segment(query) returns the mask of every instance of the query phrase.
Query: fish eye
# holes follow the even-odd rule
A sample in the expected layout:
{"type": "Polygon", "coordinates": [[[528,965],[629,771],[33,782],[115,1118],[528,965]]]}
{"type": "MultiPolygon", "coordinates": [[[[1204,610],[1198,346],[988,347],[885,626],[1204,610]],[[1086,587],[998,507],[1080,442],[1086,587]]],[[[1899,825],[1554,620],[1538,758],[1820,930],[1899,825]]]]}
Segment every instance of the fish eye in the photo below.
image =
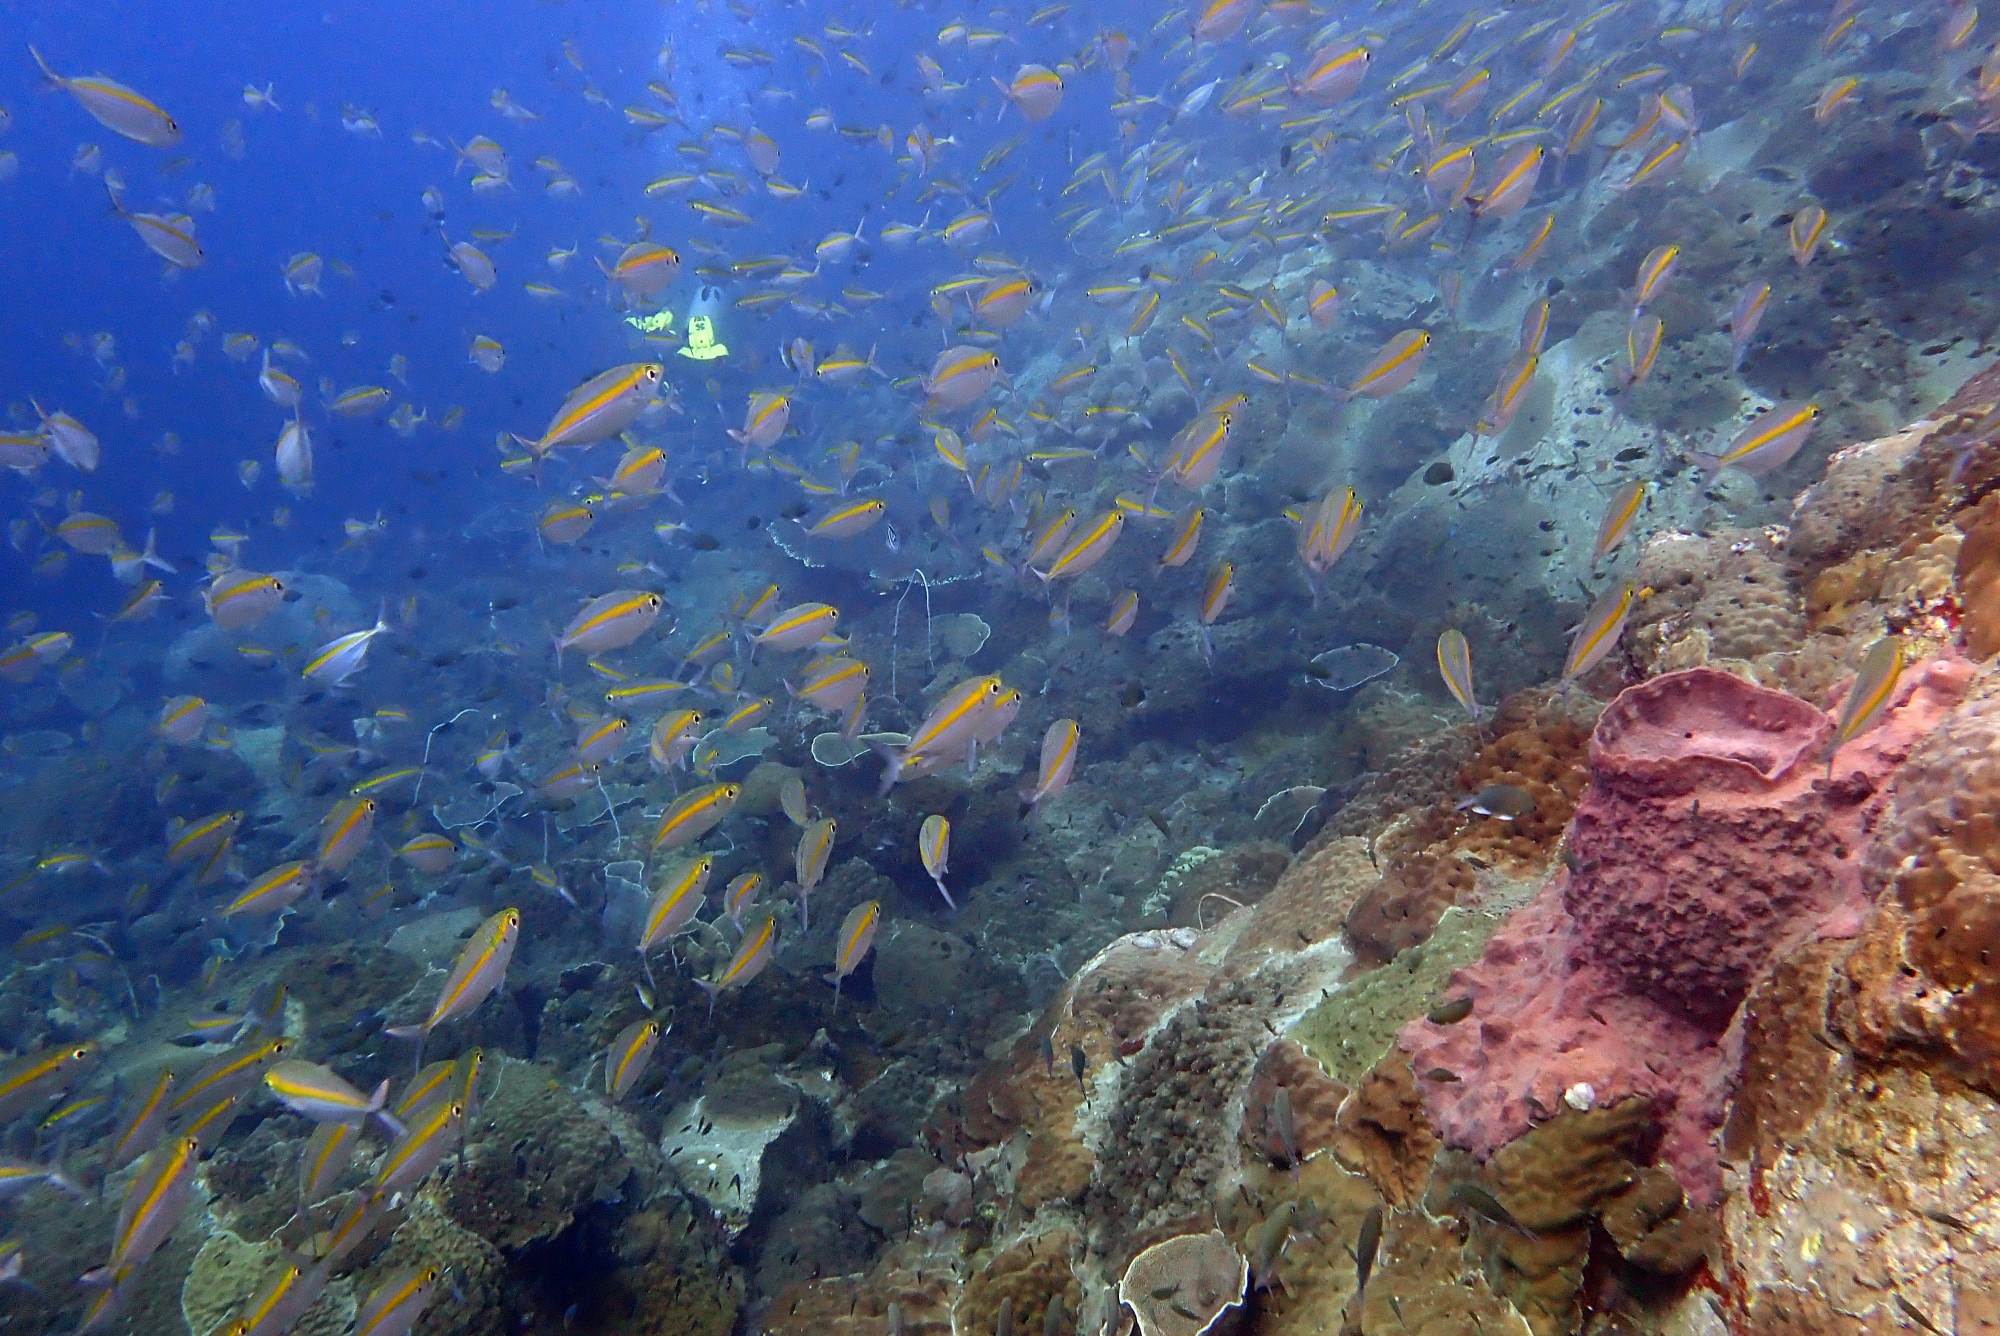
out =
{"type": "Polygon", "coordinates": [[[71,1057],[75,1060],[80,1060],[86,1058],[90,1052],[88,1046],[81,1046],[72,1051],[71,1057]]]}

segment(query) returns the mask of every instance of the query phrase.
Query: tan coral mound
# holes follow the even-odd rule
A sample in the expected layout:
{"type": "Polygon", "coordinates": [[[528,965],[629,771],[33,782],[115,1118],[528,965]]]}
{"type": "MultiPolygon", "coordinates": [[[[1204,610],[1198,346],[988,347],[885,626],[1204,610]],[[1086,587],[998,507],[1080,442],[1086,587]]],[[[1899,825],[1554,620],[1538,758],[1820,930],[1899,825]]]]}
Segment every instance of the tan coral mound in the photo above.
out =
{"type": "Polygon", "coordinates": [[[1862,871],[1877,903],[1843,969],[1852,991],[1835,1016],[1858,1050],[1871,1057],[1933,1064],[1990,1093],[2000,1094],[2000,893],[2000,691],[2000,679],[1991,678],[1921,743],[1897,773],[1885,835],[1867,853],[1862,871]]]}

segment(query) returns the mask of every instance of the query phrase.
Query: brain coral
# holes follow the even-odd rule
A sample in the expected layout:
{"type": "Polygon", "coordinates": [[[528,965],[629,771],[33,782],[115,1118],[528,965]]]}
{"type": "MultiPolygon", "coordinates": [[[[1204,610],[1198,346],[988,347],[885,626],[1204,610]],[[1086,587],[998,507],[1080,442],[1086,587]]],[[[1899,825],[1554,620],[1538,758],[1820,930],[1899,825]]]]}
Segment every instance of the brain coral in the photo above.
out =
{"type": "Polygon", "coordinates": [[[1705,640],[1709,658],[1752,660],[1797,649],[1806,630],[1800,601],[1787,581],[1782,566],[1770,555],[1771,541],[1761,532],[1723,531],[1706,538],[1671,532],[1658,535],[1646,545],[1633,578],[1636,585],[1654,591],[1632,613],[1627,635],[1639,660],[1651,672],[1659,671],[1676,646],[1691,637],[1705,640]]]}

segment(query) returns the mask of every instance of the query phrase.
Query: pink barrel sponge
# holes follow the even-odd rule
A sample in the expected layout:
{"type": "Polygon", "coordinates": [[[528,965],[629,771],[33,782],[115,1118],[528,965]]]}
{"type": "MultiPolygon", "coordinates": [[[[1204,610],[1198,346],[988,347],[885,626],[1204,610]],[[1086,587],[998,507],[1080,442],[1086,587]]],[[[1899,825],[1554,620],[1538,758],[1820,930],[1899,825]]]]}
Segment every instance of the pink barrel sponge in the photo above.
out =
{"type": "Polygon", "coordinates": [[[1740,1046],[1733,1020],[1751,985],[1772,960],[1807,940],[1854,935],[1868,903],[1858,868],[1891,771],[1963,692],[1970,665],[1948,659],[1911,668],[1880,725],[1842,749],[1828,781],[1825,752],[1833,730],[1829,715],[1803,701],[1706,667],[1664,675],[1626,690],[1602,713],[1591,746],[1592,777],[1569,829],[1565,871],[1495,934],[1479,961],[1452,976],[1445,998],[1472,997],[1472,1016],[1451,1027],[1416,1021],[1401,1032],[1434,1124],[1447,1143],[1485,1156],[1556,1111],[1566,1093],[1583,1084],[1599,1104],[1641,1094],[1654,1100],[1661,1154],[1696,1204],[1711,1204],[1721,1193],[1712,1135],[1722,1120],[1740,1046]]]}
{"type": "Polygon", "coordinates": [[[1589,955],[1632,993],[1719,1035],[1772,954],[1809,938],[1830,914],[1858,923],[1865,904],[1857,854],[1863,839],[1860,804],[1829,801],[1816,785],[1833,728],[1824,713],[1804,701],[1714,669],[1698,668],[1654,678],[1622,693],[1602,714],[1591,742],[1591,781],[1569,831],[1570,868],[1563,899],[1589,955]]]}

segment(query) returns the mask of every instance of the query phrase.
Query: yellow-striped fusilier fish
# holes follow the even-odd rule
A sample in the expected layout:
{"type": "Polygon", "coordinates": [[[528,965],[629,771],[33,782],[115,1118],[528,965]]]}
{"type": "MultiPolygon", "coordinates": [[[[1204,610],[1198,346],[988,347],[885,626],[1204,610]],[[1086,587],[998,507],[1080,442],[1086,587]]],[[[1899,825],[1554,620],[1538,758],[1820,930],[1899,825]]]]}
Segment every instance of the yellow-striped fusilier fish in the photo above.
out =
{"type": "Polygon", "coordinates": [[[1030,815],[1038,811],[1041,804],[1056,797],[1068,783],[1074,768],[1079,738],[1079,726],[1074,719],[1059,719],[1050,724],[1045,733],[1040,753],[1038,775],[1031,788],[1023,795],[1030,815]]]}
{"type": "Polygon", "coordinates": [[[1860,671],[1847,693],[1839,722],[1828,745],[1826,777],[1830,780],[1835,757],[1844,745],[1863,732],[1882,714],[1894,697],[1905,662],[1903,643],[1896,637],[1884,637],[1871,646],[1860,671]]]}
{"type": "Polygon", "coordinates": [[[774,920],[767,916],[744,937],[731,961],[714,981],[694,980],[695,984],[707,994],[711,1018],[716,997],[727,988],[747,985],[769,964],[775,940],[774,920]]]}
{"type": "Polygon", "coordinates": [[[1611,499],[1602,518],[1593,550],[1592,563],[1602,560],[1619,546],[1633,525],[1646,497],[1646,484],[1641,480],[1632,480],[1621,486],[1611,499]]]}
{"type": "Polygon", "coordinates": [[[380,1118],[392,1135],[401,1135],[405,1128],[385,1110],[390,1081],[383,1079],[371,1095],[365,1095],[325,1066],[287,1059],[266,1069],[263,1079],[267,1088],[287,1108],[317,1122],[364,1122],[371,1116],[380,1118]]]}
{"type": "Polygon", "coordinates": [[[428,1305],[443,1275],[437,1266],[428,1265],[423,1267],[401,1269],[391,1274],[371,1292],[356,1315],[350,1336],[406,1336],[428,1305]]]}
{"type": "Polygon", "coordinates": [[[843,980],[856,969],[868,955],[880,921],[880,903],[870,899],[857,905],[846,915],[836,935],[834,969],[825,978],[835,986],[834,1012],[836,1016],[843,980]]]}
{"type": "Polygon", "coordinates": [[[193,1136],[184,1136],[158,1147],[146,1157],[128,1186],[116,1227],[108,1265],[83,1277],[86,1283],[115,1282],[152,1255],[178,1225],[199,1157],[199,1145],[193,1136]]]}
{"type": "Polygon", "coordinates": [[[64,77],[55,72],[32,45],[30,51],[49,83],[69,93],[95,119],[121,136],[152,147],[172,147],[180,141],[181,133],[175,119],[154,102],[126,86],[102,75],[64,77]]]}
{"type": "Polygon", "coordinates": [[[930,875],[949,907],[955,910],[956,904],[945,885],[944,878],[948,870],[950,826],[946,817],[934,814],[926,817],[920,829],[918,843],[920,859],[926,871],[930,875]]]}
{"type": "Polygon", "coordinates": [[[614,437],[631,425],[658,394],[664,371],[662,364],[634,363],[612,368],[588,380],[571,391],[540,438],[532,440],[515,434],[514,439],[538,457],[560,447],[587,445],[614,437]]]}
{"type": "Polygon", "coordinates": [[[339,686],[363,666],[372,639],[391,630],[384,617],[382,610],[378,610],[378,619],[372,628],[346,633],[320,647],[301,670],[301,677],[329,686],[339,686]]]}
{"type": "Polygon", "coordinates": [[[1572,681],[1596,665],[1616,646],[1625,624],[1635,593],[1631,584],[1623,583],[1610,590],[1598,599],[1577,628],[1561,674],[1562,682],[1572,681]]]}
{"type": "Polygon", "coordinates": [[[628,1025],[611,1043],[605,1055],[605,1088],[607,1096],[614,1102],[624,1097],[644,1073],[664,1032],[660,1023],[650,1018],[628,1025]]]}
{"type": "Polygon", "coordinates": [[[1800,449],[1820,414],[1815,403],[1780,404],[1751,422],[1719,456],[1695,451],[1693,458],[1705,471],[1713,472],[1733,466],[1760,478],[1787,463],[1800,449]]]}
{"type": "Polygon", "coordinates": [[[741,792],[739,783],[717,782],[692,790],[671,804],[662,814],[651,842],[651,853],[657,854],[692,842],[714,828],[729,814],[741,792]]]}
{"type": "Polygon", "coordinates": [[[98,1048],[93,1041],[46,1049],[17,1060],[0,1072],[0,1121],[11,1121],[23,1113],[51,1102],[67,1092],[85,1073],[98,1048]]]}
{"type": "Polygon", "coordinates": [[[630,645],[653,626],[665,603],[659,594],[642,590],[614,590],[592,600],[576,614],[555,641],[558,655],[569,649],[579,649],[589,655],[630,645]]]}
{"type": "Polygon", "coordinates": [[[1481,712],[1474,693],[1469,645],[1463,633],[1456,628],[1449,628],[1440,635],[1436,650],[1440,675],[1451,694],[1469,712],[1476,724],[1481,712]]]}
{"type": "Polygon", "coordinates": [[[453,969],[427,1018],[419,1023],[387,1028],[386,1033],[398,1038],[417,1040],[420,1066],[422,1046],[429,1033],[444,1022],[473,1011],[502,984],[518,941],[521,918],[519,910],[511,907],[497,912],[480,925],[462,950],[453,969]]]}

